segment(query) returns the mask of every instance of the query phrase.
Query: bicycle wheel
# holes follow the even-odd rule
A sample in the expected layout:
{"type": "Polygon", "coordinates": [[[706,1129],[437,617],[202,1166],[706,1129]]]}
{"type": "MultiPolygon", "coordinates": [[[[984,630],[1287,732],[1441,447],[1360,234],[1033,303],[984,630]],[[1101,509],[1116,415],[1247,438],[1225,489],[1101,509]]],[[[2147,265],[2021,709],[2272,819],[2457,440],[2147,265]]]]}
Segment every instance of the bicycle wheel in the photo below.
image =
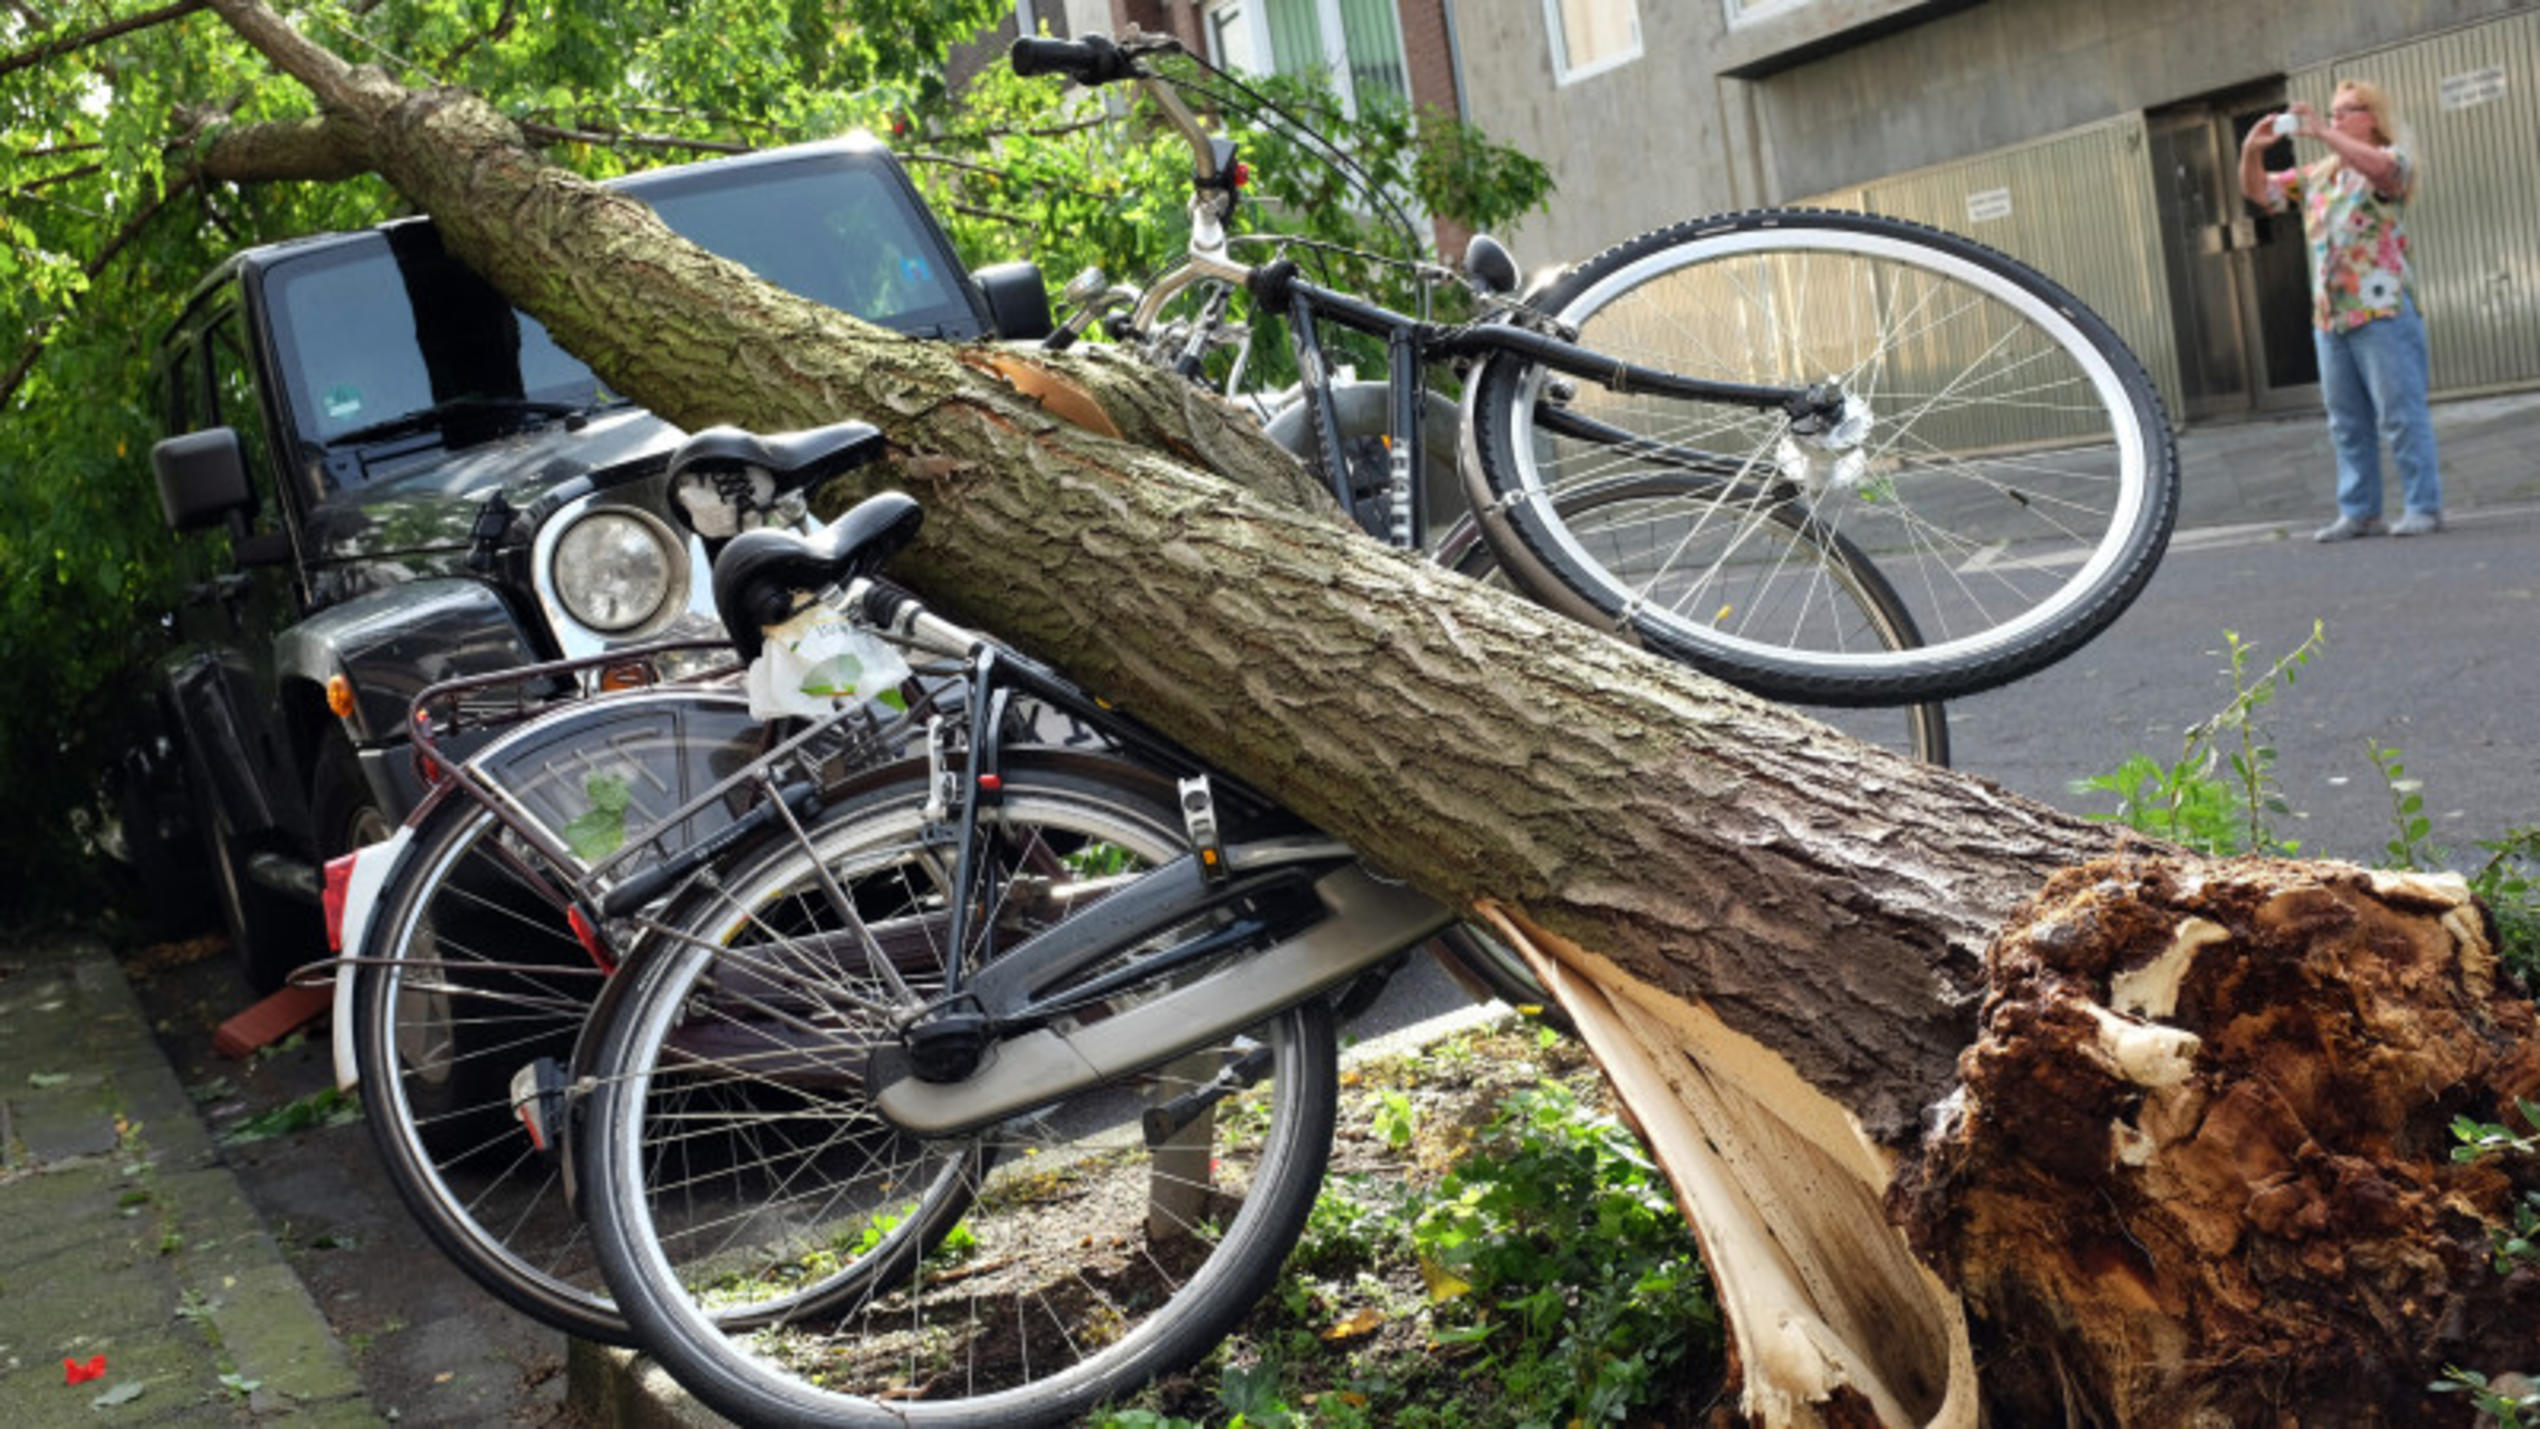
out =
{"type": "MultiPolygon", "coordinates": [[[[555,865],[479,803],[452,796],[433,806],[416,829],[355,952],[352,1041],[370,1132],[384,1171],[433,1243],[477,1282],[512,1307],[566,1333],[606,1343],[632,1343],[609,1298],[555,1156],[534,1145],[512,1112],[513,1077],[541,1059],[563,1069],[607,975],[571,927],[569,889],[582,870],[555,865]]],[[[711,834],[735,812],[719,803],[666,830],[661,817],[756,755],[764,736],[737,691],[667,689],[599,699],[519,727],[474,757],[517,812],[597,851],[638,830],[673,841],[711,834]]]]}
{"type": "Polygon", "coordinates": [[[1698,378],[1782,387],[1834,382],[1846,396],[1844,419],[1822,434],[1800,434],[1782,412],[1615,391],[1508,356],[1487,363],[1475,395],[1477,507],[1498,557],[1528,588],[1568,590],[1609,627],[1633,626],[1649,646],[1773,698],[1825,706],[1904,703],[1965,695],[2026,675],[2068,654],[2112,621],[2149,580],[2176,514],[2175,447],[2149,378],[2104,323],[2049,280],[1978,244],[1910,223],[1858,214],[1766,211],[1700,221],[1642,236],[1587,261],[1537,302],[1595,351],[1698,378]],[[1853,644],[1823,615],[1833,585],[1826,559],[1844,543],[1876,564],[1906,604],[1923,642],[1910,648],[1853,644]],[[1556,499],[1567,486],[1653,469],[1693,479],[1680,499],[1644,511],[1636,540],[1572,529],[1556,499]],[[1787,507],[1823,536],[1790,542],[1787,507]]]}
{"type": "Polygon", "coordinates": [[[567,1203],[559,1166],[530,1142],[510,1113],[510,1080],[519,1068],[541,1058],[566,1059],[604,975],[566,923],[562,875],[476,803],[450,799],[427,815],[366,941],[365,962],[354,969],[354,1046],[371,1136],[389,1179],[432,1241],[480,1285],[514,1308],[566,1333],[615,1345],[632,1343],[609,1302],[580,1221],[567,1203]]]}
{"type": "MultiPolygon", "coordinates": [[[[882,1123],[861,1094],[866,1053],[889,1033],[889,1012],[940,987],[954,854],[927,822],[922,770],[881,783],[811,835],[814,850],[783,849],[732,875],[677,939],[650,948],[599,1025],[587,1132],[577,1143],[595,1240],[616,1298],[659,1362],[705,1403],[742,1422],[1014,1425],[1074,1415],[1201,1356],[1267,1291],[1318,1190],[1334,1113],[1336,1055],[1328,1011],[1314,1001],[1230,1039],[970,1135],[928,1139],[882,1123]],[[782,1286],[790,1307],[737,1334],[714,1317],[734,1294],[771,1305],[782,1286]],[[869,957],[839,908],[851,906],[881,956],[869,957]]],[[[1004,939],[1100,904],[1102,893],[1185,848],[1169,785],[1112,761],[1027,759],[1015,753],[1003,770],[1003,803],[989,840],[1000,896],[980,913],[1004,939]]],[[[1067,1016],[1096,1020],[1136,1001],[1127,990],[1067,1016]]]]}
{"type": "MultiPolygon", "coordinates": [[[[1794,557],[1821,573],[1822,589],[1809,615],[1827,638],[1849,647],[1905,650],[1920,645],[1922,637],[1906,604],[1874,564],[1841,536],[1818,529],[1791,503],[1782,503],[1765,512],[1755,540],[1793,549],[1794,557]]],[[[1555,514],[1578,542],[1602,555],[1609,568],[1625,563],[1624,550],[1648,545],[1652,529],[1706,494],[1707,479],[1673,471],[1645,471],[1580,481],[1562,487],[1553,495],[1555,514]]],[[[1802,706],[1807,713],[1854,736],[1938,766],[1948,767],[1951,757],[1945,705],[1937,699],[1903,705],[1900,717],[1819,706],[1802,706]]],[[[1433,554],[1439,565],[1482,581],[1500,573],[1496,555],[1477,522],[1468,517],[1447,534],[1433,554]]],[[[1572,602],[1558,602],[1552,607],[1572,614],[1572,602]]]]}

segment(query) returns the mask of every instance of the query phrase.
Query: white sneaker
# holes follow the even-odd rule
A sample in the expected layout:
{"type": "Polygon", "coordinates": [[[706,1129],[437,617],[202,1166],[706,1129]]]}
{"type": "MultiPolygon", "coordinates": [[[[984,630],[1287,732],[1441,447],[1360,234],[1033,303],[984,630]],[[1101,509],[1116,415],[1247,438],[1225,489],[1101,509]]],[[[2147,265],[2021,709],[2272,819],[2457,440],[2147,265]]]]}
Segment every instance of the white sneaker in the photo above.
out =
{"type": "Polygon", "coordinates": [[[2357,518],[2341,514],[2335,521],[2315,532],[2313,538],[2316,542],[2329,543],[2382,534],[2385,528],[2378,517],[2357,518]]]}
{"type": "Polygon", "coordinates": [[[2444,529],[2444,522],[2439,512],[2421,512],[2409,511],[2389,527],[2389,534],[2395,537],[2406,537],[2435,533],[2444,529]]]}

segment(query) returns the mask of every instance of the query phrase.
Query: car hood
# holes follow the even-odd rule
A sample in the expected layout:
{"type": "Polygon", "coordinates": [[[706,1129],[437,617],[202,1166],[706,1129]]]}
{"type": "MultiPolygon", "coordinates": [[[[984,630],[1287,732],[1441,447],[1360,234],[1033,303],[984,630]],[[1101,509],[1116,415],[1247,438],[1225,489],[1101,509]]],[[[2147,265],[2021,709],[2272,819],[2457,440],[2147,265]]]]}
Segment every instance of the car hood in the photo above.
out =
{"type": "MultiPolygon", "coordinates": [[[[437,567],[465,556],[479,511],[496,491],[517,509],[572,478],[628,471],[659,470],[684,433],[647,411],[630,409],[597,416],[577,428],[558,422],[451,451],[436,445],[377,463],[368,481],[320,502],[304,525],[309,563],[322,566],[391,560],[412,567],[437,567]]],[[[625,494],[651,507],[659,504],[658,486],[639,482],[625,494]]]]}

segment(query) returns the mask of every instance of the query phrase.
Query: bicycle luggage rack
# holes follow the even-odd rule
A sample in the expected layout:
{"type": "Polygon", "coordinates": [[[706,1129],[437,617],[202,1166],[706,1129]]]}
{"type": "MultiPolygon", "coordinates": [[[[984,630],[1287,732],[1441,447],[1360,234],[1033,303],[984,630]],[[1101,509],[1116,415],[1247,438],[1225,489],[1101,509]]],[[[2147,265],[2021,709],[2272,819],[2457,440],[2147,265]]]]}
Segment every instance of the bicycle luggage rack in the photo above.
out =
{"type": "MultiPolygon", "coordinates": [[[[451,797],[475,802],[539,857],[504,857],[528,887],[566,919],[597,961],[610,966],[602,923],[634,913],[725,847],[779,820],[790,823],[839,780],[884,761],[907,740],[936,702],[932,692],[919,692],[907,712],[881,716],[869,706],[851,707],[795,727],[749,719],[737,678],[745,667],[736,659],[710,660],[694,671],[615,688],[594,688],[591,672],[624,668],[657,671],[666,656],[731,655],[729,641],[688,639],[625,647],[600,655],[537,663],[439,681],[418,692],[409,704],[408,722],[418,768],[429,789],[418,812],[451,797]],[[617,699],[635,707],[644,696],[686,692],[728,696],[729,734],[693,748],[686,731],[670,742],[683,759],[705,768],[699,748],[731,749],[744,730],[755,746],[740,765],[637,827],[621,826],[613,846],[597,853],[574,844],[557,809],[543,811],[508,785],[517,766],[505,763],[507,734],[561,710],[617,699]],[[550,875],[579,869],[566,885],[550,875]],[[791,762],[793,778],[776,777],[791,762]]],[[[553,752],[570,757],[595,773],[594,742],[568,740],[552,751],[543,745],[515,755],[522,760],[553,752]]]]}

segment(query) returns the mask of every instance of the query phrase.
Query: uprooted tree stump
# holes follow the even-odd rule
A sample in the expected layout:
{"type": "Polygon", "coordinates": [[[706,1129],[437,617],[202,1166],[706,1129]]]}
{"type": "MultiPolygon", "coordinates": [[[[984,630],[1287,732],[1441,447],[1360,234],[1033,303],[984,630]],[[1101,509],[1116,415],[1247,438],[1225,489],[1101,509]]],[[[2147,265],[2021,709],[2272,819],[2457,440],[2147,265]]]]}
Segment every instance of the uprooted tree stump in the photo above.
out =
{"type": "Polygon", "coordinates": [[[2530,1006],[2499,981],[2487,926],[2457,880],[2383,878],[2335,865],[2204,862],[2140,844],[1964,777],[1911,764],[1388,551],[1344,528],[1286,456],[1180,380],[1091,354],[963,357],[802,302],[678,241],[643,207],[544,166],[505,119],[462,92],[409,90],[311,45],[255,0],[212,0],[211,8],[318,98],[318,120],[211,133],[195,159],[206,178],[378,171],[437,218],[446,242],[612,384],[675,421],[788,429],[853,415],[882,427],[896,459],[823,494],[833,504],[885,482],[918,494],[931,516],[903,571],[948,608],[1046,657],[1439,898],[1486,916],[1530,954],[1588,1037],[1683,1196],[1718,1280],[1749,1417],[1767,1423],[2400,1423],[2458,1409],[2423,1392],[2443,1364],[2531,1364],[2534,1280],[2490,1271],[2486,1236],[2518,1189],[2501,1167],[2448,1162],[2452,1116],[2494,1120],[2540,1085],[2530,1006]],[[1124,441],[1051,416],[1098,407],[1124,441]]]}

